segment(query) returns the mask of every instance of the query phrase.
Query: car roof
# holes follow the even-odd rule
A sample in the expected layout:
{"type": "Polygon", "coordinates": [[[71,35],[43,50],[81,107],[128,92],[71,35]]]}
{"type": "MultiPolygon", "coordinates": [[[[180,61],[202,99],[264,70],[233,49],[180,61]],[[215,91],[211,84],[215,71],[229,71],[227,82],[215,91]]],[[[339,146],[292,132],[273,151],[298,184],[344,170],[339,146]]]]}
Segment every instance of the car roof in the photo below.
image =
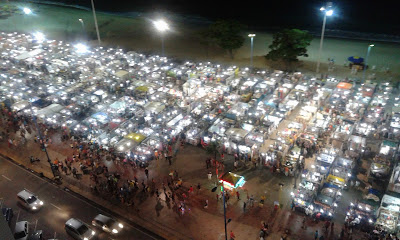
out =
{"type": "Polygon", "coordinates": [[[15,232],[18,232],[25,231],[25,224],[29,223],[26,221],[19,221],[18,223],[17,221],[15,228],[15,232]]]}
{"type": "Polygon", "coordinates": [[[66,225],[68,225],[76,229],[80,227],[80,226],[84,224],[81,220],[73,218],[69,219],[66,223],[66,225]]]}
{"type": "Polygon", "coordinates": [[[34,194],[24,189],[25,190],[23,190],[16,195],[22,198],[26,199],[34,195],[34,194]]]}
{"type": "Polygon", "coordinates": [[[105,223],[112,218],[109,217],[101,214],[98,214],[95,218],[95,220],[97,220],[103,223],[105,223]]]}

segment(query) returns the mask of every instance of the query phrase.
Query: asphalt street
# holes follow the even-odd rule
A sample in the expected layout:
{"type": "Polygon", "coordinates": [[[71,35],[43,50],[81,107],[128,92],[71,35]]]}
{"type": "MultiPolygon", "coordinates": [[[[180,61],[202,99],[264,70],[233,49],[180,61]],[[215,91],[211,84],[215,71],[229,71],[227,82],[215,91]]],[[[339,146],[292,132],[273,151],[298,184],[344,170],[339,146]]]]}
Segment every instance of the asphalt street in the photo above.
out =
{"type": "MultiPolygon", "coordinates": [[[[0,200],[2,207],[11,207],[14,211],[14,216],[12,220],[11,227],[13,233],[16,221],[29,221],[29,231],[39,230],[43,230],[45,240],[55,236],[59,239],[72,239],[64,230],[65,222],[72,217],[80,219],[90,225],[92,220],[97,214],[101,213],[110,216],[91,204],[67,192],[39,177],[5,159],[0,157],[0,200]],[[38,196],[38,198],[44,202],[44,206],[37,212],[29,212],[17,204],[17,193],[25,188],[38,196]]],[[[97,239],[127,239],[131,240],[138,239],[142,240],[155,239],[151,236],[122,221],[124,228],[120,235],[114,236],[103,232],[99,229],[94,229],[96,233],[97,239]]]]}

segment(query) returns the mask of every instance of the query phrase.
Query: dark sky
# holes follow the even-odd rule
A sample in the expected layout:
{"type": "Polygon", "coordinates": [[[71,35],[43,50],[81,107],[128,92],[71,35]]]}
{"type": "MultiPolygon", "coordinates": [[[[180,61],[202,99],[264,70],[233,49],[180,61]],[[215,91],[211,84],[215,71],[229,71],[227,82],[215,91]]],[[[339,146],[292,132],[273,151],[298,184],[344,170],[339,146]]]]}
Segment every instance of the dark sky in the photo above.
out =
{"type": "MultiPolygon", "coordinates": [[[[184,14],[196,14],[210,19],[227,18],[237,19],[245,24],[251,29],[258,29],[276,27],[297,27],[305,29],[317,29],[321,27],[322,23],[322,15],[318,9],[326,2],[314,0],[250,0],[246,1],[224,0],[203,0],[199,1],[193,0],[95,0],[96,7],[100,10],[133,12],[136,11],[169,11],[184,14]]],[[[328,20],[327,28],[365,32],[396,34],[400,35],[400,1],[389,1],[367,0],[338,0],[332,2],[335,9],[335,15],[328,20]]],[[[60,0],[75,4],[82,4],[90,6],[90,0],[60,0]]]]}

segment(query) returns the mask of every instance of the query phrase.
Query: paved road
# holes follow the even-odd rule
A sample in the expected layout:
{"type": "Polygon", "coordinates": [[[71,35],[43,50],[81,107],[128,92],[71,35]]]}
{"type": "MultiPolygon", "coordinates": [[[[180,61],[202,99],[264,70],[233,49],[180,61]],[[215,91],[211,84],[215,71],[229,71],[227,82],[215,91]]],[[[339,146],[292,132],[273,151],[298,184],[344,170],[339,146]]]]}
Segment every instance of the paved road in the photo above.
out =
{"type": "MultiPolygon", "coordinates": [[[[67,220],[72,217],[78,218],[90,224],[93,217],[100,213],[107,215],[103,211],[51,184],[8,161],[0,157],[0,200],[3,206],[11,207],[14,211],[14,217],[10,228],[14,232],[15,222],[25,220],[30,223],[30,232],[37,230],[43,230],[45,239],[52,238],[56,233],[57,239],[73,239],[66,234],[64,229],[64,225],[67,220]],[[44,206],[39,212],[33,213],[29,212],[17,205],[16,198],[16,194],[24,188],[33,192],[44,202],[44,206]]],[[[124,222],[124,231],[117,237],[102,232],[98,229],[95,230],[98,237],[97,239],[127,239],[132,240],[136,239],[145,240],[154,238],[124,222]]]]}

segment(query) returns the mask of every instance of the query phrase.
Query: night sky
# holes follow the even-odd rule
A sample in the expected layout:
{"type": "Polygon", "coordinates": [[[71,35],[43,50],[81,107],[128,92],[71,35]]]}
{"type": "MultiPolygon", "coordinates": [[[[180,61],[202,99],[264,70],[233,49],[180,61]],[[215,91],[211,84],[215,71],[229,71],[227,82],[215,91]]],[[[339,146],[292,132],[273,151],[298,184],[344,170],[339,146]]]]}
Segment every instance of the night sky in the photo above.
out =
{"type": "MultiPolygon", "coordinates": [[[[146,11],[168,11],[183,14],[195,14],[212,20],[229,18],[238,20],[248,26],[249,30],[253,29],[257,30],[288,27],[296,27],[304,29],[315,30],[321,27],[322,23],[322,15],[319,10],[320,6],[324,5],[324,1],[306,0],[277,0],[273,1],[269,0],[258,1],[254,0],[245,1],[221,0],[204,0],[200,1],[184,0],[95,0],[96,8],[100,10],[109,11],[129,12],[146,11]]],[[[396,34],[400,35],[400,1],[387,1],[367,0],[363,1],[359,0],[340,0],[332,2],[335,8],[335,16],[329,18],[327,28],[354,31],[392,34],[396,34]]],[[[90,7],[90,0],[60,0],[73,4],[85,5],[90,7]]]]}

